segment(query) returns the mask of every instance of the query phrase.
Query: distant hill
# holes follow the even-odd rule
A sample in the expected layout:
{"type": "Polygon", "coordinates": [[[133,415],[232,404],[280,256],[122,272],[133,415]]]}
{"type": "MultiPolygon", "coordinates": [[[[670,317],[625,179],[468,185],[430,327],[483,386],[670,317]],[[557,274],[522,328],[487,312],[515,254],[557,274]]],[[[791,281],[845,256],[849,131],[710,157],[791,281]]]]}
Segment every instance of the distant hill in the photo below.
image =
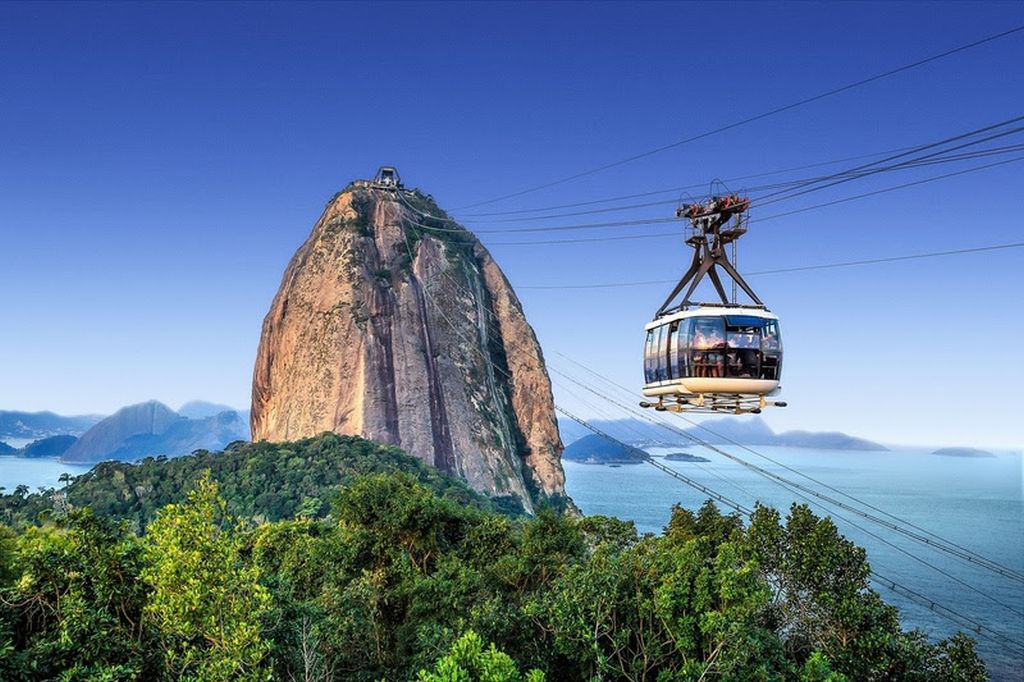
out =
{"type": "Polygon", "coordinates": [[[880,444],[864,439],[853,437],[840,432],[822,432],[788,431],[777,435],[775,444],[793,447],[828,449],[839,450],[881,451],[887,451],[888,448],[880,444]]]}
{"type": "Polygon", "coordinates": [[[19,450],[3,442],[0,442],[0,456],[6,456],[15,455],[19,450]]]}
{"type": "MultiPolygon", "coordinates": [[[[698,427],[691,425],[681,419],[652,415],[652,418],[660,420],[677,430],[690,434],[712,444],[726,444],[732,441],[747,445],[766,445],[811,448],[869,451],[882,451],[889,450],[884,445],[838,432],[820,432],[790,431],[776,434],[760,417],[731,417],[703,420],[698,427]]],[[[685,436],[641,419],[624,419],[620,420],[595,420],[591,422],[593,426],[624,442],[639,446],[693,445],[685,436]]],[[[587,428],[568,420],[559,423],[563,441],[569,444],[590,434],[587,428]]]]}
{"type": "Polygon", "coordinates": [[[37,440],[16,452],[17,455],[28,458],[35,458],[58,457],[64,454],[78,439],[74,436],[68,435],[59,435],[37,440]]]}
{"type": "Polygon", "coordinates": [[[215,416],[223,412],[240,412],[234,408],[226,405],[199,400],[195,400],[184,403],[177,411],[178,415],[191,419],[203,419],[208,417],[215,416]]]}
{"type": "Polygon", "coordinates": [[[232,441],[248,439],[248,426],[235,411],[226,411],[200,419],[190,419],[179,414],[160,402],[150,401],[126,407],[97,423],[80,437],[63,455],[64,460],[71,462],[96,462],[110,459],[131,461],[148,456],[162,455],[172,457],[187,454],[198,449],[214,450],[222,448],[232,441]]]}
{"type": "Polygon", "coordinates": [[[937,449],[931,454],[943,456],[966,458],[993,458],[997,456],[994,453],[981,449],[969,447],[949,447],[937,449]]]}
{"type": "Polygon", "coordinates": [[[580,439],[567,446],[562,455],[563,460],[597,464],[620,464],[641,462],[647,457],[647,453],[637,448],[624,448],[618,444],[598,434],[591,434],[580,439]]]}
{"type": "Polygon", "coordinates": [[[163,433],[176,422],[185,419],[160,402],[151,401],[125,407],[94,425],[64,454],[67,461],[82,462],[99,461],[105,459],[129,459],[126,457],[116,457],[114,453],[125,445],[129,439],[163,433]]]}
{"type": "Polygon", "coordinates": [[[56,435],[80,435],[102,419],[101,415],[62,416],[49,411],[43,412],[0,411],[0,441],[11,442],[29,442],[56,435]]]}

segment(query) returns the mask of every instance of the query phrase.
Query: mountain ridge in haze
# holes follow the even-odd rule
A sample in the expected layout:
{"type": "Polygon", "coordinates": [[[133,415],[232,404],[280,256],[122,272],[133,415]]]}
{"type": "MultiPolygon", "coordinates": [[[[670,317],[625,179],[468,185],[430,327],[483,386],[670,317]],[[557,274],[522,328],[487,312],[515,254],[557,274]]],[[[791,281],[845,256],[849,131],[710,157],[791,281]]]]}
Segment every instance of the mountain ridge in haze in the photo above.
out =
{"type": "Polygon", "coordinates": [[[27,443],[52,436],[63,435],[79,436],[102,419],[104,415],[86,415],[64,416],[50,411],[30,412],[11,410],[0,410],[0,440],[17,449],[12,443],[23,442],[27,443]]]}
{"type": "MultiPolygon", "coordinates": [[[[887,447],[879,443],[838,432],[815,432],[794,430],[777,433],[760,417],[726,417],[702,421],[698,427],[681,421],[677,423],[666,422],[673,428],[715,445],[727,444],[731,441],[746,445],[761,445],[861,451],[888,451],[887,447]]],[[[664,445],[692,445],[692,441],[678,433],[643,420],[633,418],[618,420],[591,420],[591,424],[610,435],[631,445],[651,446],[664,445]]],[[[571,443],[591,433],[587,428],[569,420],[559,420],[559,426],[565,443],[571,443]]]]}
{"type": "Polygon", "coordinates": [[[217,450],[236,440],[248,440],[248,425],[237,412],[229,410],[199,419],[191,419],[178,413],[159,401],[152,400],[123,408],[93,425],[62,453],[62,460],[70,462],[90,463],[113,459],[123,461],[132,461],[149,456],[162,456],[174,457],[190,453],[197,449],[217,450]]]}

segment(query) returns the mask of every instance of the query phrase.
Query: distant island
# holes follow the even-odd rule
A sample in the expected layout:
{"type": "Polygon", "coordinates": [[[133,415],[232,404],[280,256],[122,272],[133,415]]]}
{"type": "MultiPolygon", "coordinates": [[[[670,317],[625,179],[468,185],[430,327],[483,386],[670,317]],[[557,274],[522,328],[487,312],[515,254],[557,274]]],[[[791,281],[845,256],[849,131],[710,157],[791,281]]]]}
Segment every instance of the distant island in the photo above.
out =
{"type": "Polygon", "coordinates": [[[563,453],[563,460],[572,461],[587,464],[619,465],[641,463],[649,456],[646,452],[637,448],[629,447],[624,447],[606,437],[596,434],[591,434],[576,441],[566,447],[563,453]]]}
{"type": "Polygon", "coordinates": [[[712,460],[699,456],[698,456],[683,452],[679,452],[677,453],[671,453],[664,456],[664,459],[670,461],[697,462],[709,462],[712,460]]]}
{"type": "Polygon", "coordinates": [[[994,458],[997,456],[993,453],[982,449],[967,447],[947,447],[935,450],[930,454],[950,457],[969,458],[994,458]]]}

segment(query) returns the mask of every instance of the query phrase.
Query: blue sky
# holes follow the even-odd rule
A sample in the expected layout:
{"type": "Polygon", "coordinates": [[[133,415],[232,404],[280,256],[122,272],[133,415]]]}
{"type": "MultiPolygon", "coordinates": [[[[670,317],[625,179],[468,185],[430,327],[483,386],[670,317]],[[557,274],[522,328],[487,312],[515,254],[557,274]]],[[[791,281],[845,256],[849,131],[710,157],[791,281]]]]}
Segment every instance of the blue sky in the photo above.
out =
{"type": "MultiPolygon", "coordinates": [[[[11,4],[0,4],[0,321],[0,409],[104,412],[153,397],[175,406],[195,397],[246,407],[259,328],[286,264],[332,193],[384,163],[397,165],[407,184],[421,187],[451,210],[613,161],[863,78],[1024,23],[1024,10],[1016,3],[774,3],[700,4],[298,4],[11,4]]],[[[837,429],[893,443],[972,444],[1021,448],[1024,438],[1014,413],[1024,370],[1016,348],[1024,334],[1019,295],[1023,250],[750,278],[782,321],[787,353],[783,385],[790,407],[765,416],[774,428],[837,429]]],[[[911,71],[715,136],[572,182],[477,209],[499,211],[575,202],[764,172],[924,143],[1024,113],[1024,32],[911,71]]],[[[1021,241],[1024,164],[1018,163],[752,226],[740,252],[741,269],[757,270],[1021,241]]],[[[639,384],[641,330],[665,295],[667,286],[580,290],[530,290],[529,286],[672,278],[687,258],[677,237],[561,245],[507,246],[527,236],[480,234],[518,291],[549,359],[567,353],[624,383],[639,384]]],[[[794,208],[967,167],[970,163],[866,179],[778,207],[794,208]]],[[[570,233],[570,237],[665,231],[656,226],[570,233]]],[[[611,214],[631,218],[670,216],[670,205],[611,214]]],[[[499,216],[465,221],[480,230],[534,225],[494,222],[499,216]]],[[[587,216],[540,224],[591,222],[587,216]]]]}

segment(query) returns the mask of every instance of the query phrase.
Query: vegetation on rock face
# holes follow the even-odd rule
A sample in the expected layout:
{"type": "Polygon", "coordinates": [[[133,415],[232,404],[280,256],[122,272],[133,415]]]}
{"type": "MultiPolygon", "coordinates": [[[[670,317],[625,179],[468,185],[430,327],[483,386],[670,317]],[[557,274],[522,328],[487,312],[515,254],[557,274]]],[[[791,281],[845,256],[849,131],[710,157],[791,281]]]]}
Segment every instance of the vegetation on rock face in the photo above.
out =
{"type": "MultiPolygon", "coordinates": [[[[195,680],[531,680],[831,680],[981,680],[986,675],[969,639],[961,635],[932,646],[920,634],[901,631],[896,611],[868,587],[866,554],[803,506],[794,506],[784,520],[777,511],[760,507],[748,525],[708,503],[695,513],[676,507],[662,537],[638,536],[632,524],[606,517],[572,518],[545,511],[531,519],[501,516],[465,493],[464,486],[427,473],[412,457],[397,468],[391,450],[333,436],[319,443],[366,447],[371,470],[346,477],[322,519],[302,513],[254,525],[251,493],[225,473],[233,468],[257,473],[263,448],[307,452],[311,443],[251,446],[233,465],[182,483],[193,492],[160,510],[141,536],[129,525],[78,508],[43,524],[0,533],[0,680],[195,680]]],[[[149,464],[151,476],[174,461],[149,464]]]]}

